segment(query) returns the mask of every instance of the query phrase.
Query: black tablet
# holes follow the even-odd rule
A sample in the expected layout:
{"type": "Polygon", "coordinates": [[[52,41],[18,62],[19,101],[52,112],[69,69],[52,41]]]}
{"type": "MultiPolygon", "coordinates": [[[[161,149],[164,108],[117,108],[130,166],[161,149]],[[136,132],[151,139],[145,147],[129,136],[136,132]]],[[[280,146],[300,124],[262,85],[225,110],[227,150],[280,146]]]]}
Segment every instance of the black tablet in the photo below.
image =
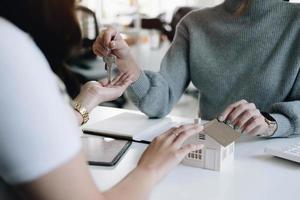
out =
{"type": "Polygon", "coordinates": [[[90,165],[105,166],[114,166],[120,159],[131,145],[131,141],[121,140],[119,140],[108,138],[97,136],[87,135],[83,135],[81,139],[83,146],[83,151],[90,165]]]}

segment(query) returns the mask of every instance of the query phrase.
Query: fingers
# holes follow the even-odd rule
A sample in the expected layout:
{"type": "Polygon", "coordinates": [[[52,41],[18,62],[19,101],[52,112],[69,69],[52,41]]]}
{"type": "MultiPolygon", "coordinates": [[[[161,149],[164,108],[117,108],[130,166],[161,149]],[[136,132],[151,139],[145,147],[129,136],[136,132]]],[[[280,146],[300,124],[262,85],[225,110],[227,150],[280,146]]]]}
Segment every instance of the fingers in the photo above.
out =
{"type": "Polygon", "coordinates": [[[248,122],[250,123],[247,123],[245,127],[242,129],[243,133],[246,133],[251,135],[256,134],[261,134],[258,131],[262,129],[266,130],[267,126],[265,122],[265,118],[262,116],[256,116],[258,117],[254,117],[248,122]]]}
{"type": "Polygon", "coordinates": [[[113,80],[113,81],[110,85],[113,87],[119,87],[126,88],[130,85],[132,84],[132,80],[129,78],[127,74],[122,74],[118,76],[117,77],[117,78],[113,80]]]}
{"type": "Polygon", "coordinates": [[[196,144],[189,144],[185,146],[178,150],[177,155],[178,159],[181,160],[185,157],[186,157],[188,153],[195,151],[197,151],[204,148],[204,145],[200,144],[194,145],[196,144]]]}
{"type": "Polygon", "coordinates": [[[111,83],[110,84],[111,86],[115,86],[116,84],[116,82],[117,84],[123,75],[121,75],[123,74],[119,75],[113,79],[111,83]]]}
{"type": "Polygon", "coordinates": [[[124,83],[128,82],[129,77],[128,74],[124,73],[121,74],[117,76],[120,77],[118,79],[114,84],[114,85],[119,86],[124,85],[124,83]]]}
{"type": "Polygon", "coordinates": [[[265,132],[265,128],[262,126],[260,126],[254,129],[249,133],[247,134],[254,136],[260,135],[262,135],[260,134],[265,132]]]}
{"type": "Polygon", "coordinates": [[[191,124],[187,125],[183,125],[179,127],[176,128],[176,127],[169,130],[156,138],[155,139],[154,141],[157,142],[162,141],[163,146],[170,146],[170,145],[177,149],[181,148],[183,144],[188,138],[197,133],[199,133],[203,130],[203,126],[201,126],[197,124],[191,124]]]}
{"type": "MultiPolygon", "coordinates": [[[[121,35],[118,33],[116,29],[109,27],[111,28],[109,28],[101,33],[100,36],[97,37],[96,41],[93,46],[93,50],[96,55],[103,57],[108,55],[113,52],[111,51],[125,49],[128,47],[126,43],[123,39],[121,35]]],[[[117,55],[119,54],[114,54],[117,55]]]]}
{"type": "MultiPolygon", "coordinates": [[[[95,42],[93,45],[93,52],[97,55],[102,57],[107,56],[110,52],[111,54],[111,48],[112,46],[115,50],[117,47],[119,42],[117,41],[111,41],[118,38],[121,39],[120,35],[119,38],[117,32],[114,28],[111,27],[106,30],[100,33],[95,42]]],[[[121,46],[120,44],[119,46],[121,46]]]]}
{"type": "Polygon", "coordinates": [[[132,84],[132,80],[128,78],[123,80],[123,76],[127,76],[126,74],[122,74],[118,76],[109,84],[107,79],[100,80],[99,83],[100,83],[102,87],[111,88],[109,89],[114,89],[116,96],[118,96],[122,95],[127,88],[132,84]]]}
{"type": "Polygon", "coordinates": [[[256,109],[255,104],[251,103],[243,103],[241,104],[240,104],[232,110],[232,111],[228,116],[226,120],[232,123],[233,123],[237,120],[240,115],[246,111],[250,111],[249,112],[255,109],[256,109]]]}
{"type": "Polygon", "coordinates": [[[191,124],[187,125],[181,125],[180,127],[176,128],[176,129],[173,133],[173,134],[178,136],[182,133],[194,128],[195,128],[195,124],[191,124]]]}
{"type": "MultiPolygon", "coordinates": [[[[162,134],[155,139],[161,140],[165,140],[165,143],[169,143],[169,141],[167,141],[173,137],[175,138],[176,136],[174,133],[174,131],[178,128],[174,127],[170,129],[162,134]]],[[[171,141],[173,141],[172,139],[171,141]]]]}
{"type": "Polygon", "coordinates": [[[101,32],[99,36],[97,37],[95,42],[94,43],[92,47],[94,53],[99,56],[107,56],[109,52],[109,49],[107,49],[103,41],[103,36],[104,32],[101,32]]]}
{"type": "Polygon", "coordinates": [[[128,79],[132,79],[130,74],[125,72],[126,73],[122,73],[122,78],[121,76],[120,81],[124,81],[128,79]]]}
{"type": "Polygon", "coordinates": [[[115,39],[116,36],[116,40],[117,38],[118,40],[117,34],[117,30],[111,27],[108,28],[108,29],[103,32],[102,40],[105,47],[110,47],[110,45],[111,41],[115,39]]]}
{"type": "Polygon", "coordinates": [[[126,79],[126,80],[121,83],[123,84],[117,85],[117,87],[121,87],[123,91],[123,92],[132,84],[132,80],[130,79],[126,79]]]}
{"type": "Polygon", "coordinates": [[[186,140],[193,135],[201,132],[202,130],[203,132],[203,126],[197,125],[193,125],[192,127],[179,133],[178,137],[175,139],[174,144],[177,148],[181,147],[186,140]]]}
{"type": "Polygon", "coordinates": [[[242,100],[240,101],[239,101],[228,106],[225,110],[218,118],[220,121],[225,121],[230,113],[238,106],[242,104],[248,103],[247,102],[246,100],[242,100]]]}
{"type": "Polygon", "coordinates": [[[99,56],[103,57],[108,55],[109,53],[109,52],[104,46],[102,43],[101,39],[99,36],[93,45],[92,48],[94,53],[99,56]]]}
{"type": "Polygon", "coordinates": [[[190,137],[195,134],[200,132],[203,130],[203,126],[199,126],[198,124],[191,124],[187,125],[183,125],[177,128],[173,128],[169,130],[155,139],[152,143],[160,146],[159,147],[163,149],[168,149],[171,153],[177,161],[178,162],[180,162],[189,152],[198,150],[204,147],[202,146],[204,145],[190,144],[183,147],[182,148],[183,143],[190,137]]]}
{"type": "Polygon", "coordinates": [[[233,125],[235,126],[235,128],[239,129],[243,129],[247,123],[249,121],[254,117],[260,116],[260,113],[258,109],[253,109],[255,110],[250,110],[244,111],[242,115],[238,118],[240,119],[235,119],[235,121],[233,125]]]}
{"type": "Polygon", "coordinates": [[[254,103],[249,103],[245,100],[241,100],[228,106],[225,110],[220,116],[219,119],[220,121],[224,121],[230,125],[233,125],[235,129],[244,133],[251,135],[257,135],[261,134],[265,131],[267,130],[268,126],[265,121],[264,117],[256,107],[254,103]]]}
{"type": "Polygon", "coordinates": [[[168,145],[173,144],[177,137],[178,137],[182,134],[186,133],[189,130],[194,128],[196,126],[193,124],[189,124],[191,125],[183,125],[179,127],[174,127],[166,132],[160,136],[159,137],[158,139],[164,140],[164,145],[168,145]]]}

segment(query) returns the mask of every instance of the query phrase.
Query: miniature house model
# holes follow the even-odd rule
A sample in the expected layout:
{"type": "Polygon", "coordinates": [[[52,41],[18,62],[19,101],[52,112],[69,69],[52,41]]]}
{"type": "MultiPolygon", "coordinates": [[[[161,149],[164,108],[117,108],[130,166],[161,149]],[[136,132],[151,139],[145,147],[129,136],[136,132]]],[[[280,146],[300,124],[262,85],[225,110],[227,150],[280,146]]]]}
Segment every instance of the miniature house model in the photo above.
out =
{"type": "Polygon", "coordinates": [[[200,133],[195,135],[188,139],[186,143],[195,144],[203,144],[204,148],[198,151],[193,152],[189,153],[183,161],[183,164],[191,166],[196,167],[218,171],[220,171],[224,166],[230,164],[234,159],[234,143],[241,135],[232,128],[224,123],[217,120],[212,120],[214,121],[209,122],[204,125],[204,130],[200,133]]]}

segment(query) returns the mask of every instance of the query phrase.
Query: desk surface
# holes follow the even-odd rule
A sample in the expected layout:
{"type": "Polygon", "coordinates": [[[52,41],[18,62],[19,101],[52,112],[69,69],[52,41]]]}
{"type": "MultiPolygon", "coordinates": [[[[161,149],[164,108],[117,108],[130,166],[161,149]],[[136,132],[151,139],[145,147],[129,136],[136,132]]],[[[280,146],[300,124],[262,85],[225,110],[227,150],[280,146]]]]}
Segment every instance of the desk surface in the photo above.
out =
{"type": "MultiPolygon", "coordinates": [[[[267,140],[263,139],[248,137],[243,137],[236,143],[235,160],[232,166],[221,172],[217,172],[180,165],[173,170],[169,174],[154,190],[150,199],[157,200],[163,200],[167,199],[178,200],[192,200],[196,199],[211,200],[276,200],[300,199],[300,164],[295,163],[277,158],[264,154],[264,147],[271,144],[277,144],[279,145],[293,141],[300,141],[300,138],[278,139],[267,140]]],[[[142,153],[147,146],[143,144],[134,143],[129,150],[116,167],[112,168],[96,167],[90,167],[92,175],[98,187],[102,190],[106,190],[112,187],[130,172],[136,165],[142,153]]],[[[90,123],[104,119],[123,112],[125,110],[111,108],[97,107],[91,114],[91,118],[90,123]]]]}

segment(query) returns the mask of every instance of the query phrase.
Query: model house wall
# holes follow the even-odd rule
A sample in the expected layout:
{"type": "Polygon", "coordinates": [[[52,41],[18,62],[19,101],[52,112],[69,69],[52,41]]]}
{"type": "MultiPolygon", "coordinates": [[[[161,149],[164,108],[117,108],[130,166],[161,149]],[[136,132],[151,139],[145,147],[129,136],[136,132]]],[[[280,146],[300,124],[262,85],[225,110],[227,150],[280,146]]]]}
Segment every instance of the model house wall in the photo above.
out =
{"type": "MultiPolygon", "coordinates": [[[[235,141],[237,137],[237,133],[230,127],[226,125],[225,126],[219,122],[214,121],[207,126],[214,126],[213,128],[207,127],[204,131],[189,138],[186,143],[193,144],[203,144],[204,148],[200,150],[193,152],[189,153],[183,161],[183,164],[191,166],[196,167],[218,171],[222,170],[226,165],[230,165],[234,159],[234,149],[235,141]],[[218,138],[219,142],[211,136],[217,136],[220,134],[225,134],[226,138],[218,138]],[[218,130],[218,134],[211,134],[211,131],[217,132],[218,130]],[[221,142],[226,140],[226,143],[221,142]],[[230,143],[230,139],[232,140],[230,143]]],[[[224,135],[219,136],[223,137],[224,135]]]]}

